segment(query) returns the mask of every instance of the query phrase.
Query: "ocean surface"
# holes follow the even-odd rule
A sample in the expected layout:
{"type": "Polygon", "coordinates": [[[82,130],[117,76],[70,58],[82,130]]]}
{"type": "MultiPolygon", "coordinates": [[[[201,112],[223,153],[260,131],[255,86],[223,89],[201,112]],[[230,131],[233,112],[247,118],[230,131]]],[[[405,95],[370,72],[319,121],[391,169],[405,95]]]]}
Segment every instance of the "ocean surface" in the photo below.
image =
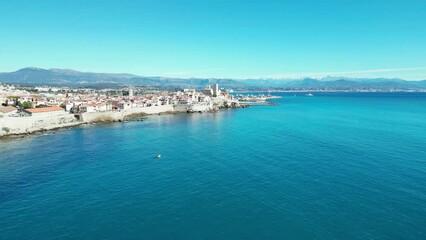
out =
{"type": "Polygon", "coordinates": [[[0,239],[249,239],[426,239],[426,93],[315,93],[312,98],[299,93],[285,93],[283,98],[273,100],[277,105],[222,111],[216,113],[151,116],[145,122],[135,122],[89,125],[21,138],[0,140],[0,239]]]}

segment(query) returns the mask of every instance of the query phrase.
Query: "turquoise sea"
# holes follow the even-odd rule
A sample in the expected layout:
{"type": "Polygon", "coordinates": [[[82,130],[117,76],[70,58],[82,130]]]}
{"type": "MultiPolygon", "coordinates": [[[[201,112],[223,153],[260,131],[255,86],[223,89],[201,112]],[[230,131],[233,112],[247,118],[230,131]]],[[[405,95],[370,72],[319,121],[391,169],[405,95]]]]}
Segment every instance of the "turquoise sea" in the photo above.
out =
{"type": "Polygon", "coordinates": [[[90,125],[22,138],[0,140],[0,239],[237,239],[426,239],[426,93],[315,93],[313,98],[300,93],[283,93],[284,98],[274,100],[276,106],[253,107],[246,109],[226,110],[216,113],[151,116],[145,122],[136,122],[90,125]],[[163,157],[156,159],[158,152],[163,157]]]}

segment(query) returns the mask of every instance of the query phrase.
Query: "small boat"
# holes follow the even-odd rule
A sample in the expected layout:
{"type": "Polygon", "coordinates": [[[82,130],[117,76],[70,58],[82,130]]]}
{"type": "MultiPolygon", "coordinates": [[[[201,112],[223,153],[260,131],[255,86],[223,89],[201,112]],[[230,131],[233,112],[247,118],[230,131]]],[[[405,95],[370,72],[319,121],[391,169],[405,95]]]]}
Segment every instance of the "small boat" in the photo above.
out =
{"type": "Polygon", "coordinates": [[[161,154],[157,154],[157,158],[160,158],[161,156],[161,154]]]}
{"type": "Polygon", "coordinates": [[[312,93],[307,93],[309,94],[307,94],[305,95],[311,97],[314,96],[312,93]]]}

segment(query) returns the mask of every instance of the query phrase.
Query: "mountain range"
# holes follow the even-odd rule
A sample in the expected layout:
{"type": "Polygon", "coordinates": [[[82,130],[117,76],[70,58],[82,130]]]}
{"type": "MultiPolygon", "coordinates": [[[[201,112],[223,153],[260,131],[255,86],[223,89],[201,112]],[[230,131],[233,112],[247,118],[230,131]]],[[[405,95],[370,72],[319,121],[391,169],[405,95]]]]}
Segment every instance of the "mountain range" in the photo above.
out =
{"type": "Polygon", "coordinates": [[[0,82],[4,83],[26,85],[50,85],[73,86],[98,87],[111,87],[131,85],[164,88],[202,88],[208,84],[218,83],[222,88],[245,89],[334,89],[404,89],[426,89],[426,80],[420,81],[410,81],[399,79],[377,78],[372,79],[333,77],[327,77],[320,79],[307,78],[301,79],[228,79],[190,78],[176,78],[154,77],[147,77],[124,73],[120,74],[83,72],[67,69],[45,69],[29,67],[13,72],[0,73],[0,82]]]}

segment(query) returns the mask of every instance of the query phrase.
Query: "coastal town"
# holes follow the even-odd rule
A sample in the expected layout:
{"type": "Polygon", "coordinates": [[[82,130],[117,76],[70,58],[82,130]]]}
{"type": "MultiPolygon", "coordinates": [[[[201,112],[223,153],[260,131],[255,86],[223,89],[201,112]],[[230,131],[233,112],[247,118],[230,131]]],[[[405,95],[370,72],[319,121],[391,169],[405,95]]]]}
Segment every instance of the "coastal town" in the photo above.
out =
{"type": "Polygon", "coordinates": [[[222,108],[237,108],[241,107],[240,101],[232,95],[220,88],[218,84],[208,85],[200,91],[193,89],[184,89],[176,91],[148,91],[144,92],[139,89],[132,87],[120,89],[103,89],[99,90],[87,88],[51,87],[36,86],[31,88],[0,84],[0,136],[23,134],[79,125],[85,123],[107,122],[124,121],[133,116],[140,116],[152,114],[171,113],[197,113],[217,111],[222,108]]]}

